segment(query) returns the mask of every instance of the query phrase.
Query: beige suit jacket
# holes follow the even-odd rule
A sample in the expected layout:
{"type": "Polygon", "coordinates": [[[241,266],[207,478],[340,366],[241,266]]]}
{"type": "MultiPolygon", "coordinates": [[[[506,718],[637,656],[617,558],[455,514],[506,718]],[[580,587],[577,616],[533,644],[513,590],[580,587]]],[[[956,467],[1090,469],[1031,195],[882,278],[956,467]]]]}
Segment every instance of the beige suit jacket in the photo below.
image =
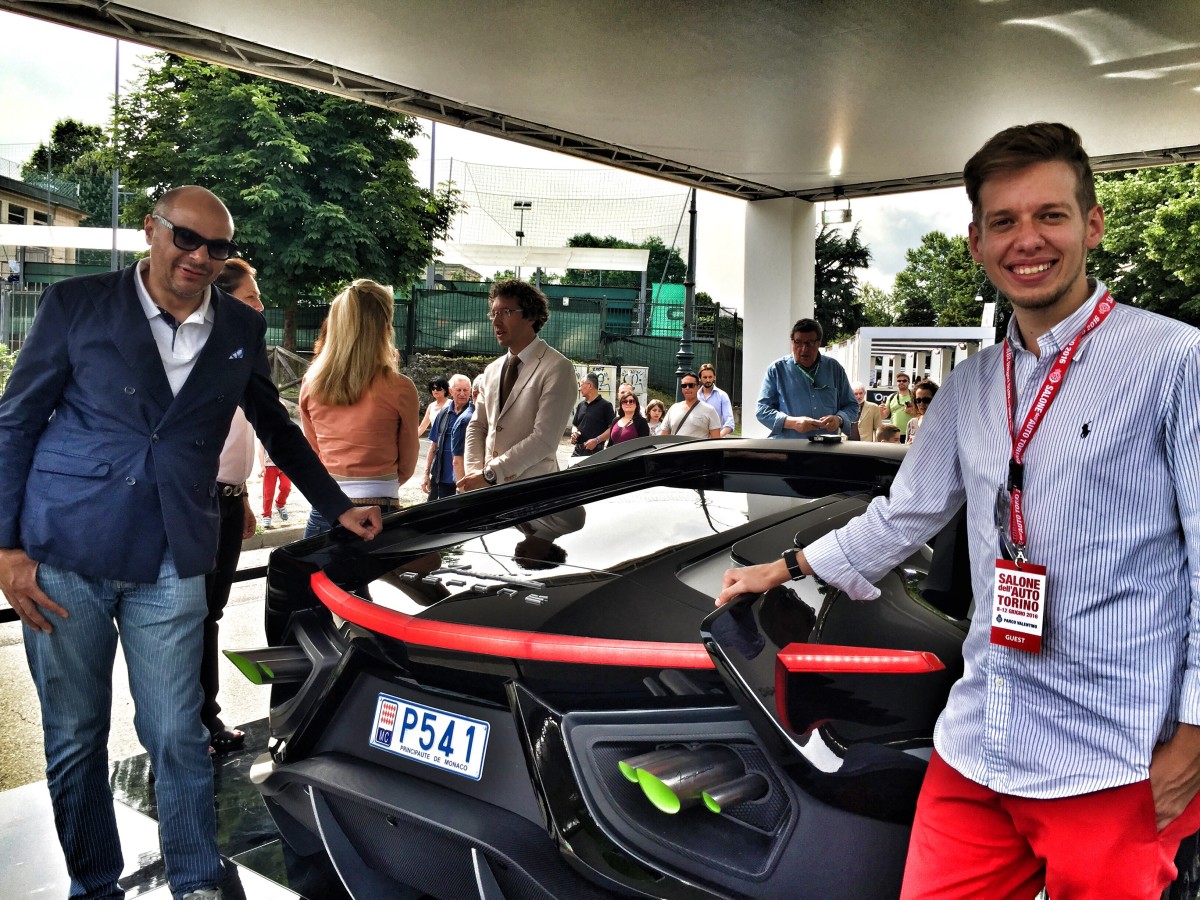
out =
{"type": "Polygon", "coordinates": [[[876,433],[882,423],[882,415],[877,404],[867,400],[864,404],[858,422],[860,437],[860,441],[874,442],[876,433]]]}
{"type": "Polygon", "coordinates": [[[501,357],[487,366],[475,412],[467,427],[464,467],[468,473],[479,472],[490,465],[499,483],[558,471],[557,450],[573,411],[578,391],[573,363],[540,338],[535,338],[529,362],[523,364],[503,410],[498,409],[500,384],[505,357],[501,357]]]}

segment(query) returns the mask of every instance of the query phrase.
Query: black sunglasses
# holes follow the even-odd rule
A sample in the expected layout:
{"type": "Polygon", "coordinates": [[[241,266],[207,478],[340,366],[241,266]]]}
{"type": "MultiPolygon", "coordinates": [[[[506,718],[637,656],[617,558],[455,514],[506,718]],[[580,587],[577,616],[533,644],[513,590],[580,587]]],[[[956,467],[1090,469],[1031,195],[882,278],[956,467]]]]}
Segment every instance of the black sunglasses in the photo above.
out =
{"type": "Polygon", "coordinates": [[[627,404],[636,404],[637,400],[634,398],[624,398],[620,401],[622,405],[627,404]]]}
{"type": "Polygon", "coordinates": [[[690,383],[681,383],[681,388],[695,388],[699,385],[694,382],[690,383]]]}
{"type": "Polygon", "coordinates": [[[932,398],[922,398],[918,397],[913,401],[917,404],[923,405],[927,405],[931,402],[932,398]]]}
{"type": "Polygon", "coordinates": [[[211,259],[218,261],[225,261],[238,252],[237,244],[231,240],[217,239],[207,239],[191,229],[176,225],[160,215],[152,214],[152,218],[171,231],[174,247],[187,252],[193,252],[203,245],[207,247],[208,254],[211,259]]]}

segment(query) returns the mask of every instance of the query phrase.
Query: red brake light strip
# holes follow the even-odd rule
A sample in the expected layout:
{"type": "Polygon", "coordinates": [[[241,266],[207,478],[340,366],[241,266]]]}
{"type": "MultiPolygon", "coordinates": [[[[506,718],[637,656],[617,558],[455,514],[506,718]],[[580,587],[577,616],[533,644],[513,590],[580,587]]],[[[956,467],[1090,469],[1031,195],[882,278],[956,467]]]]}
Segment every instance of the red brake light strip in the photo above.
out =
{"type": "Polygon", "coordinates": [[[311,579],[312,590],[325,606],[341,618],[378,633],[415,645],[493,656],[549,662],[663,668],[712,669],[715,665],[701,644],[618,640],[532,632],[443,622],[413,616],[381,607],[351,595],[332,582],[324,572],[316,572],[311,579]]]}
{"type": "Polygon", "coordinates": [[[789,673],[815,672],[838,673],[912,674],[942,670],[946,667],[935,654],[927,651],[886,649],[816,644],[792,643],[783,648],[778,654],[778,662],[789,673]]]}

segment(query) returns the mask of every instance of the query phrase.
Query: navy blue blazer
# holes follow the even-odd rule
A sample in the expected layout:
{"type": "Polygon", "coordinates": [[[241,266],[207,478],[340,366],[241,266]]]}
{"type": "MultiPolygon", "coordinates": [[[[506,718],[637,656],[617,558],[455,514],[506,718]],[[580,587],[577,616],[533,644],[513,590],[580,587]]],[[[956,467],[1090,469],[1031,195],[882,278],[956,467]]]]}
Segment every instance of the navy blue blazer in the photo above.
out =
{"type": "Polygon", "coordinates": [[[332,522],[352,505],[327,473],[278,398],[265,348],[266,321],[259,313],[214,287],[212,293],[213,329],[180,393],[173,396],[147,319],[135,291],[136,264],[120,272],[69,279],[46,289],[0,404],[0,549],[21,547],[33,559],[89,576],[145,583],[155,582],[168,545],[180,577],[204,574],[214,567],[219,517],[216,479],[220,453],[236,407],[241,404],[268,452],[318,510],[332,522]]]}

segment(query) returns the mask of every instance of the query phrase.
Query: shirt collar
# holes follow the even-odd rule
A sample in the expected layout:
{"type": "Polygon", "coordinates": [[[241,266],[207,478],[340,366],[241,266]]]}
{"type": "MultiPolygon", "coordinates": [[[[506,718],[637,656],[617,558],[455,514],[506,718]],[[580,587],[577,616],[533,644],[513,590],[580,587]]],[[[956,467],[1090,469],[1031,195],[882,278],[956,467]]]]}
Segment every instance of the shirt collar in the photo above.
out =
{"type": "MultiPolygon", "coordinates": [[[[1097,279],[1088,279],[1093,288],[1087,300],[1075,311],[1037,339],[1040,356],[1056,355],[1083,329],[1095,308],[1096,304],[1107,289],[1103,283],[1097,279]]],[[[1026,349],[1020,334],[1019,326],[1015,314],[1008,321],[1007,338],[1015,349],[1026,349]]],[[[1077,360],[1085,347],[1079,346],[1076,356],[1077,360]]]]}

